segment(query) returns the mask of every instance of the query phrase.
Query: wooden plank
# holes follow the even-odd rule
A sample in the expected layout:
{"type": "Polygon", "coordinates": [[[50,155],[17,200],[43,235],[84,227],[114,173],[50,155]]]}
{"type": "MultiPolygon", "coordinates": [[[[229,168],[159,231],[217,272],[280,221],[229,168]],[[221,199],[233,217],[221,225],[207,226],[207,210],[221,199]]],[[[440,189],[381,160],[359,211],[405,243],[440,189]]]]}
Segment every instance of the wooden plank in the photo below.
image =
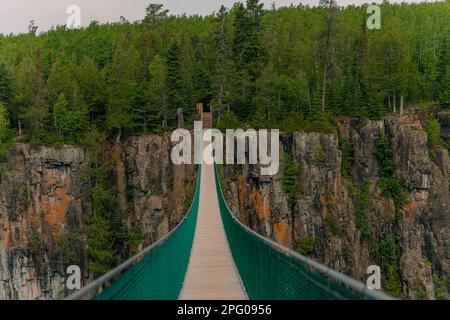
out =
{"type": "Polygon", "coordinates": [[[197,300],[201,299],[216,300],[243,300],[247,298],[231,254],[220,214],[218,201],[216,191],[214,169],[213,165],[203,163],[201,172],[200,199],[196,230],[194,237],[194,241],[189,264],[184,284],[180,296],[180,300],[197,300]]]}

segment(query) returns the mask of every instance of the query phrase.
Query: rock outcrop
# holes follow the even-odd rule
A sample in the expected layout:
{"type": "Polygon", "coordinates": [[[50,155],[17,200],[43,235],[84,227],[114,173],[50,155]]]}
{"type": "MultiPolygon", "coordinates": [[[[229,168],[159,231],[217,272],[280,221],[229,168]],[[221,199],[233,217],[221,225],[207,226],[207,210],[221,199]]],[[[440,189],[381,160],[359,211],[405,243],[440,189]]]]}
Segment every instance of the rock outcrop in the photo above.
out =
{"type": "MultiPolygon", "coordinates": [[[[90,260],[87,247],[88,237],[84,217],[92,213],[91,187],[85,173],[90,164],[89,156],[79,147],[66,146],[60,149],[48,147],[33,148],[25,144],[17,144],[12,147],[7,161],[0,164],[0,300],[9,299],[54,299],[61,298],[68,294],[66,287],[66,269],[68,264],[79,265],[83,273],[83,285],[87,284],[93,279],[89,267],[90,260]]],[[[119,144],[104,142],[101,155],[102,160],[108,170],[108,183],[117,195],[123,230],[137,229],[143,237],[135,249],[124,246],[117,260],[121,261],[127,258],[143,247],[153,243],[169,232],[182,218],[194,190],[195,171],[193,166],[174,166],[170,160],[170,135],[163,134],[128,138],[119,144]]]]}
{"type": "Polygon", "coordinates": [[[338,132],[326,134],[298,132],[281,137],[280,153],[282,165],[278,174],[272,177],[260,176],[257,166],[225,166],[226,194],[232,208],[244,223],[260,233],[282,244],[309,256],[331,267],[364,281],[367,267],[374,264],[381,265],[383,289],[404,298],[423,299],[445,298],[448,294],[450,274],[450,225],[449,160],[448,151],[441,147],[429,147],[426,133],[422,126],[419,112],[413,110],[401,115],[390,115],[383,121],[363,121],[347,118],[338,119],[338,132]],[[392,148],[395,171],[393,177],[402,186],[398,197],[390,196],[380,188],[380,164],[375,155],[379,138],[385,134],[392,148]],[[298,191],[293,200],[286,190],[283,180],[288,158],[298,165],[295,178],[298,191]]]}
{"type": "Polygon", "coordinates": [[[11,147],[9,161],[0,165],[0,290],[0,299],[40,299],[59,298],[65,281],[65,271],[63,267],[64,252],[69,246],[77,258],[78,265],[87,271],[87,261],[85,239],[82,235],[83,215],[90,211],[89,196],[81,172],[82,167],[88,164],[88,159],[81,149],[74,147],[59,149],[45,147],[31,148],[23,143],[11,147]],[[75,236],[69,240],[69,235],[75,236]]]}

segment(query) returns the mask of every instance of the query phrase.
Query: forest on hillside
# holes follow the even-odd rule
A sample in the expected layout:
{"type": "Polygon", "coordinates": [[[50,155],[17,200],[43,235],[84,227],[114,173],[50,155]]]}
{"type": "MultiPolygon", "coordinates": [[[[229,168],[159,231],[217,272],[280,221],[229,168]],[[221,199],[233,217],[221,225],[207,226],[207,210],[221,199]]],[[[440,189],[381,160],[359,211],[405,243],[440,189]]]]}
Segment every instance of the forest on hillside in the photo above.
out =
{"type": "Polygon", "coordinates": [[[176,125],[177,109],[182,107],[186,125],[194,118],[195,102],[209,102],[213,108],[219,128],[243,126],[258,128],[279,128],[284,131],[303,130],[333,131],[333,117],[340,115],[376,119],[406,106],[450,105],[450,2],[411,4],[381,4],[381,29],[368,29],[366,23],[368,17],[367,6],[338,7],[333,0],[325,0],[317,7],[300,6],[264,8],[257,0],[248,0],[245,4],[237,3],[231,8],[222,7],[208,16],[173,16],[160,4],[149,4],[142,21],[130,22],[123,17],[120,22],[101,25],[93,20],[88,27],[76,29],[59,26],[41,33],[31,21],[28,33],[16,35],[0,35],[0,149],[4,150],[14,137],[19,136],[35,145],[46,144],[83,143],[100,135],[116,138],[173,129],[176,125]]]}

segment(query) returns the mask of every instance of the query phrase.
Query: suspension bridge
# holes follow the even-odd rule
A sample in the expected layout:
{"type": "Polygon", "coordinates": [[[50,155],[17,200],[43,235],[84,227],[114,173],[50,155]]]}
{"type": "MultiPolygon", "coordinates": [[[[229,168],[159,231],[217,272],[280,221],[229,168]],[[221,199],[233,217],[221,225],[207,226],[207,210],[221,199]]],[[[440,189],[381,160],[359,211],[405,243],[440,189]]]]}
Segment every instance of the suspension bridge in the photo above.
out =
{"type": "MultiPolygon", "coordinates": [[[[217,166],[203,162],[198,171],[195,195],[189,211],[181,222],[169,234],[82,289],[68,297],[69,300],[89,299],[106,300],[189,300],[206,299],[229,300],[244,300],[248,299],[273,300],[388,299],[392,298],[381,292],[368,289],[363,283],[336,271],[263,237],[240,222],[231,211],[225,200],[218,174],[217,166]]],[[[205,138],[204,145],[212,142],[205,138]]]]}

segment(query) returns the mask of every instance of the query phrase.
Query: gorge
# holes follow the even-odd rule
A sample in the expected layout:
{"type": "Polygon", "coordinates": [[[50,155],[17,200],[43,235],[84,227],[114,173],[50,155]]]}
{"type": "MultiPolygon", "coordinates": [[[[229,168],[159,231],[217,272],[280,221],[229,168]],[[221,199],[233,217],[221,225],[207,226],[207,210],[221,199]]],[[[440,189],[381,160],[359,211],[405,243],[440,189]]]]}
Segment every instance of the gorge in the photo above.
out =
{"type": "MultiPolygon", "coordinates": [[[[382,288],[395,296],[416,299],[448,299],[448,281],[450,274],[450,211],[449,176],[450,162],[447,148],[430,145],[425,128],[426,120],[420,110],[412,109],[402,115],[392,114],[379,121],[364,120],[342,117],[337,119],[337,131],[333,133],[301,132],[280,135],[280,171],[274,176],[262,176],[258,165],[225,165],[220,168],[228,202],[241,221],[263,235],[342,272],[364,281],[367,266],[377,264],[382,268],[382,288]],[[400,186],[400,191],[382,182],[391,181],[383,176],[383,163],[377,155],[384,137],[391,152],[395,168],[393,176],[400,186]]],[[[0,299],[60,299],[69,293],[65,288],[65,268],[70,264],[80,265],[83,275],[83,285],[89,283],[95,276],[93,244],[102,239],[92,239],[89,231],[93,224],[89,219],[99,200],[91,192],[99,192],[86,172],[93,162],[85,148],[72,146],[54,147],[32,147],[24,143],[16,143],[10,149],[7,161],[0,164],[0,299]]],[[[116,257],[111,267],[162,237],[180,221],[189,206],[195,180],[195,165],[175,165],[170,162],[171,142],[169,133],[128,137],[119,144],[103,141],[99,161],[106,167],[105,184],[113,196],[121,236],[114,238],[116,243],[111,250],[116,257]]],[[[449,131],[449,111],[443,110],[437,113],[443,136],[449,131]]]]}

